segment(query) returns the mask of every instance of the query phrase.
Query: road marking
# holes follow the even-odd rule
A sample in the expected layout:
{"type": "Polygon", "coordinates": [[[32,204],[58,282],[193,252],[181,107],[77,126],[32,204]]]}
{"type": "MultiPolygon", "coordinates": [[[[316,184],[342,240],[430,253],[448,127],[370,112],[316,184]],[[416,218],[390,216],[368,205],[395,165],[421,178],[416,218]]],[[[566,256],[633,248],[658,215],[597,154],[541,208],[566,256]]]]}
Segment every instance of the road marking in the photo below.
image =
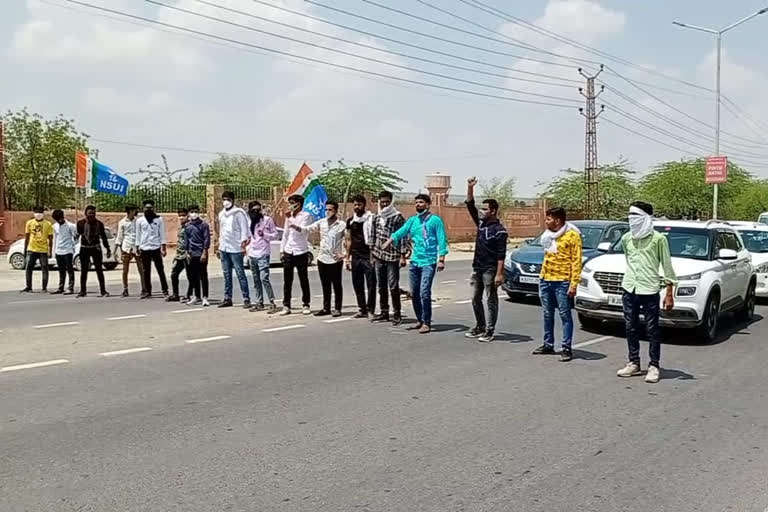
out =
{"type": "Polygon", "coordinates": [[[181,314],[204,310],[206,308],[200,307],[198,308],[192,308],[177,310],[175,310],[170,313],[174,314],[181,314]]]}
{"type": "Polygon", "coordinates": [[[148,315],[144,314],[138,314],[134,315],[132,315],[113,317],[109,317],[105,319],[108,321],[113,321],[124,320],[142,318],[144,318],[148,315]]]}
{"type": "Polygon", "coordinates": [[[59,299],[46,299],[34,300],[14,301],[10,301],[6,304],[40,304],[44,302],[56,302],[71,301],[71,298],[61,298],[59,299]]]}
{"type": "Polygon", "coordinates": [[[153,349],[150,347],[139,347],[135,348],[113,351],[101,353],[99,354],[106,357],[122,355],[135,353],[149,351],[153,349]]]}
{"type": "Polygon", "coordinates": [[[301,324],[292,324],[294,325],[290,325],[279,327],[264,329],[262,329],[262,332],[269,333],[287,330],[302,328],[306,327],[305,325],[301,324]]]}
{"type": "Polygon", "coordinates": [[[454,280],[445,280],[447,281],[442,281],[442,284],[454,284],[458,281],[454,280]]]}
{"type": "Polygon", "coordinates": [[[463,300],[459,301],[456,301],[455,304],[468,304],[472,302],[472,300],[463,300]]]}
{"type": "Polygon", "coordinates": [[[609,340],[615,338],[612,336],[604,336],[598,338],[583,342],[573,345],[572,348],[578,348],[591,345],[594,344],[604,341],[609,340]]]}
{"type": "Polygon", "coordinates": [[[217,335],[219,336],[214,336],[210,337],[194,339],[186,340],[186,343],[190,343],[190,344],[206,342],[222,340],[231,338],[231,336],[227,335],[217,335]]]}
{"type": "Polygon", "coordinates": [[[438,308],[444,307],[442,305],[438,304],[433,304],[432,307],[433,309],[438,308]]]}
{"type": "Polygon", "coordinates": [[[70,326],[77,325],[81,322],[77,321],[72,321],[70,322],[66,322],[47,324],[39,325],[35,325],[34,328],[36,329],[40,329],[56,327],[70,326]]]}
{"type": "Polygon", "coordinates": [[[343,318],[337,318],[323,321],[326,323],[330,324],[348,321],[354,320],[350,317],[347,317],[343,318]]]}
{"type": "Polygon", "coordinates": [[[52,360],[41,362],[25,364],[18,365],[5,367],[0,368],[0,372],[7,372],[19,370],[36,368],[68,363],[70,362],[65,359],[59,359],[55,360],[52,360]]]}
{"type": "Polygon", "coordinates": [[[323,295],[314,295],[315,298],[323,298],[323,295]]]}

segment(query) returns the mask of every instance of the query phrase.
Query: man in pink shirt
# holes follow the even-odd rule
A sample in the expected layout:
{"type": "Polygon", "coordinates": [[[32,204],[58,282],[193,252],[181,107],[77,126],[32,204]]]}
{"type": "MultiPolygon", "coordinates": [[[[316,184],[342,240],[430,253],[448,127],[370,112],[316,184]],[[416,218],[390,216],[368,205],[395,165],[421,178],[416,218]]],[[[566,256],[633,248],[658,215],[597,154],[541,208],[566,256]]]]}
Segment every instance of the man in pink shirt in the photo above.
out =
{"type": "Polygon", "coordinates": [[[250,230],[251,238],[247,248],[247,253],[254,282],[255,302],[250,311],[261,311],[265,309],[264,300],[265,294],[269,304],[268,312],[274,313],[276,309],[274,294],[270,279],[271,241],[277,239],[278,233],[273,219],[263,213],[261,202],[252,200],[249,204],[250,230]]]}

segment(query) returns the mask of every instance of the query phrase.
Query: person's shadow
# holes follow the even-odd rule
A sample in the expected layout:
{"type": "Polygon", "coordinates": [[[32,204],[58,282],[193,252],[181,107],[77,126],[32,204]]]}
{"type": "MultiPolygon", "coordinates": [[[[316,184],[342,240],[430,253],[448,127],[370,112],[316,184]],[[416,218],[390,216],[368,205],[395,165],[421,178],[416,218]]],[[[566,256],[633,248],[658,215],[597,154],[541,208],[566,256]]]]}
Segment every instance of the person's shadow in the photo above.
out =
{"type": "Polygon", "coordinates": [[[575,360],[577,359],[591,361],[601,360],[606,358],[605,354],[576,349],[574,349],[572,353],[573,359],[575,360]]]}
{"type": "Polygon", "coordinates": [[[531,336],[519,334],[507,333],[497,333],[494,338],[494,342],[520,343],[526,343],[534,340],[531,336]]]}
{"type": "Polygon", "coordinates": [[[672,369],[668,369],[662,368],[660,374],[662,380],[696,380],[695,376],[681,370],[672,369]]]}

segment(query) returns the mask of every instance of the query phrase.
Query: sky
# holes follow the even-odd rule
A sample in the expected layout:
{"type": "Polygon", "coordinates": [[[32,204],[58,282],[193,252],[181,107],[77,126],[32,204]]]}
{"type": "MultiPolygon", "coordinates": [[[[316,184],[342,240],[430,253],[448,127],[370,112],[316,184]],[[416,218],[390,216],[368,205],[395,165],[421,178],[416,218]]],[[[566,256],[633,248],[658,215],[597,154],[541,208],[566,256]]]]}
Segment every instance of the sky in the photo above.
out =
{"type": "MultiPolygon", "coordinates": [[[[691,0],[630,2],[626,0],[479,0],[488,5],[583,45],[549,37],[473,6],[473,0],[237,0],[82,0],[88,3],[199,32],[195,34],[58,0],[5,0],[0,9],[0,111],[26,108],[47,117],[63,114],[89,135],[103,162],[123,174],[168,157],[171,168],[196,168],[221,152],[249,154],[281,160],[293,174],[305,159],[317,171],[326,159],[385,164],[402,173],[408,192],[421,189],[426,174],[437,172],[453,176],[453,193],[463,193],[465,179],[476,174],[481,183],[495,177],[516,178],[518,196],[533,197],[564,168],[583,169],[585,120],[577,110],[585,102],[578,89],[586,83],[577,68],[595,71],[601,62],[607,66],[596,82],[606,86],[597,103],[607,103],[598,127],[599,163],[610,163],[625,157],[640,174],[661,161],[714,154],[715,36],[674,26],[673,19],[717,29],[766,6],[768,0],[691,0]],[[619,58],[620,62],[584,50],[584,44],[619,58]],[[556,105],[531,104],[514,100],[537,101],[556,105]],[[380,6],[419,16],[421,20],[380,6]],[[338,10],[370,18],[365,21],[338,10]]],[[[768,179],[768,65],[763,52],[768,25],[768,13],[727,33],[723,39],[723,93],[737,105],[722,110],[722,153],[768,179]]]]}

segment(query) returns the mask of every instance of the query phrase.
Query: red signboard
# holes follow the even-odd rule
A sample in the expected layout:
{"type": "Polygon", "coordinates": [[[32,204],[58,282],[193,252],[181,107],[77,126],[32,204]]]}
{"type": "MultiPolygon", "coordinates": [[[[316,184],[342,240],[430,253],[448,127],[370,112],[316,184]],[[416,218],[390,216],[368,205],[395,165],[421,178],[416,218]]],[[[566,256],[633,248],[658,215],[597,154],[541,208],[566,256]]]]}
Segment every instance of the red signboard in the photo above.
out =
{"type": "Polygon", "coordinates": [[[727,182],[727,157],[721,156],[709,157],[706,161],[706,184],[722,184],[727,182]]]}

